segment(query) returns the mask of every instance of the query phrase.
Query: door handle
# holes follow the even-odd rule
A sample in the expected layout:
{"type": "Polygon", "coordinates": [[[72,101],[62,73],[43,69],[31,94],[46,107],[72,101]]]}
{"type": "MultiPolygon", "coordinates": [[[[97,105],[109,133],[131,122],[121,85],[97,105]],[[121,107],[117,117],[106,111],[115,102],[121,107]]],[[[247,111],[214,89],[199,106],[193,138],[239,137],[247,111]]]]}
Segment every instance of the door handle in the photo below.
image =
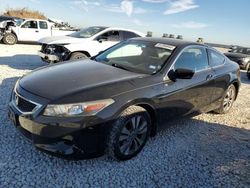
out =
{"type": "Polygon", "coordinates": [[[37,29],[35,32],[39,32],[37,29]]]}
{"type": "Polygon", "coordinates": [[[207,74],[206,80],[211,80],[213,77],[212,73],[211,75],[210,73],[208,76],[207,74]]]}

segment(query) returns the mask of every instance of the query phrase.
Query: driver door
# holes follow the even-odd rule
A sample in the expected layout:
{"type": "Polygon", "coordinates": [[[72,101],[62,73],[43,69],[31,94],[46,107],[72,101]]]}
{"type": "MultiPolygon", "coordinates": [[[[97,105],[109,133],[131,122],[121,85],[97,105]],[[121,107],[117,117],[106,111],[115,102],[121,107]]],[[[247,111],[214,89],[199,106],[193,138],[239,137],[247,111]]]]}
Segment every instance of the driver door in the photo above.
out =
{"type": "Polygon", "coordinates": [[[25,22],[19,27],[18,36],[18,40],[21,41],[37,41],[39,38],[39,32],[38,25],[37,21],[31,20],[29,20],[25,22]]]}
{"type": "Polygon", "coordinates": [[[160,113],[162,113],[163,120],[173,117],[178,116],[183,116],[202,111],[202,109],[207,107],[211,102],[213,90],[215,84],[213,78],[214,72],[209,66],[208,62],[208,58],[206,48],[199,46],[194,46],[192,47],[188,47],[177,57],[165,78],[164,83],[162,86],[163,95],[159,96],[159,105],[161,110],[160,113]],[[173,79],[171,75],[176,69],[184,69],[193,70],[195,73],[191,79],[173,79]]]}

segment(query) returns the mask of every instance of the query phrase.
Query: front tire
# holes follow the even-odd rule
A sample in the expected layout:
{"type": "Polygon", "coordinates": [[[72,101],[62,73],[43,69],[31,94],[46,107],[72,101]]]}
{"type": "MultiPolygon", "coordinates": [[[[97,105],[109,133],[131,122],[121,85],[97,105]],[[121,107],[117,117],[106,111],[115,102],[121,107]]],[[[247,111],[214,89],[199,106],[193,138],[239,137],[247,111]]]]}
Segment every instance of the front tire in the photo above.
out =
{"type": "Polygon", "coordinates": [[[13,45],[17,43],[17,38],[15,34],[11,33],[6,33],[3,38],[2,41],[3,39],[4,44],[11,45],[13,45]]]}
{"type": "Polygon", "coordinates": [[[147,141],[150,134],[151,128],[151,121],[150,117],[148,113],[144,108],[137,106],[132,106],[123,111],[119,117],[114,123],[109,135],[108,144],[108,154],[113,158],[120,160],[126,160],[130,159],[138,154],[143,148],[147,141]]]}
{"type": "Polygon", "coordinates": [[[82,59],[86,59],[89,57],[87,55],[81,52],[76,52],[72,53],[72,55],[70,56],[70,60],[77,60],[82,59]]]}
{"type": "Polygon", "coordinates": [[[224,114],[228,113],[231,109],[236,98],[236,89],[234,85],[232,83],[227,89],[222,99],[221,103],[220,108],[218,108],[215,112],[220,114],[224,114]]]}

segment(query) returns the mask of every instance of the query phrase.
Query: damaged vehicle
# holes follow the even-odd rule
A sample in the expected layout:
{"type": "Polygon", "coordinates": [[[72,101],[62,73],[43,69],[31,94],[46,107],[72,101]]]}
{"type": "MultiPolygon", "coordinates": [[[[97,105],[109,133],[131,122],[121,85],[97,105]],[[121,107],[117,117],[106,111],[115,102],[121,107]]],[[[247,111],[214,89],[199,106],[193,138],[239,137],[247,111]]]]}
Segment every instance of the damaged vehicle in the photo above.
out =
{"type": "Polygon", "coordinates": [[[11,33],[11,27],[14,27],[23,21],[24,20],[16,17],[3,16],[0,16],[0,42],[2,39],[4,43],[8,43],[8,41],[11,37],[13,41],[13,37],[11,33]]]}
{"type": "Polygon", "coordinates": [[[61,30],[58,28],[54,27],[54,23],[52,23],[46,20],[34,19],[18,19],[12,18],[12,19],[8,21],[4,21],[0,22],[0,28],[2,28],[2,39],[5,44],[12,45],[16,44],[18,41],[25,42],[36,42],[42,38],[50,36],[58,36],[67,35],[72,33],[76,31],[70,30],[61,30]]]}
{"type": "Polygon", "coordinates": [[[42,60],[48,63],[55,63],[63,61],[81,59],[88,58],[96,55],[100,52],[105,50],[118,43],[124,40],[137,37],[145,37],[145,34],[137,31],[127,29],[110,27],[96,26],[85,28],[79,31],[66,36],[51,37],[44,38],[38,41],[42,46],[40,51],[38,53],[42,60]]]}

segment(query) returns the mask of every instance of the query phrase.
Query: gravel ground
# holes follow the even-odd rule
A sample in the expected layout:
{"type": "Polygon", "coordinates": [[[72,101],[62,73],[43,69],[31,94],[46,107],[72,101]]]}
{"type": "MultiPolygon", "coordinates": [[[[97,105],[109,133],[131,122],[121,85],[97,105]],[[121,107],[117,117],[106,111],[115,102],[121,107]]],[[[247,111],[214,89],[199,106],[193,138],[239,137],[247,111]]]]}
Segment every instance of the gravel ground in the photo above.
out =
{"type": "Polygon", "coordinates": [[[12,125],[7,116],[7,106],[11,90],[17,78],[30,71],[38,67],[45,66],[36,55],[39,46],[33,45],[20,45],[10,46],[0,45],[0,154],[0,187],[118,187],[250,187],[250,82],[246,78],[245,72],[242,73],[242,87],[238,98],[231,113],[226,115],[218,115],[211,113],[200,115],[191,119],[179,120],[166,123],[169,127],[165,130],[161,131],[157,136],[149,140],[143,151],[139,155],[133,159],[125,162],[120,162],[114,161],[105,156],[96,159],[77,161],[68,161],[50,156],[37,150],[28,142],[21,137],[12,125]]]}

